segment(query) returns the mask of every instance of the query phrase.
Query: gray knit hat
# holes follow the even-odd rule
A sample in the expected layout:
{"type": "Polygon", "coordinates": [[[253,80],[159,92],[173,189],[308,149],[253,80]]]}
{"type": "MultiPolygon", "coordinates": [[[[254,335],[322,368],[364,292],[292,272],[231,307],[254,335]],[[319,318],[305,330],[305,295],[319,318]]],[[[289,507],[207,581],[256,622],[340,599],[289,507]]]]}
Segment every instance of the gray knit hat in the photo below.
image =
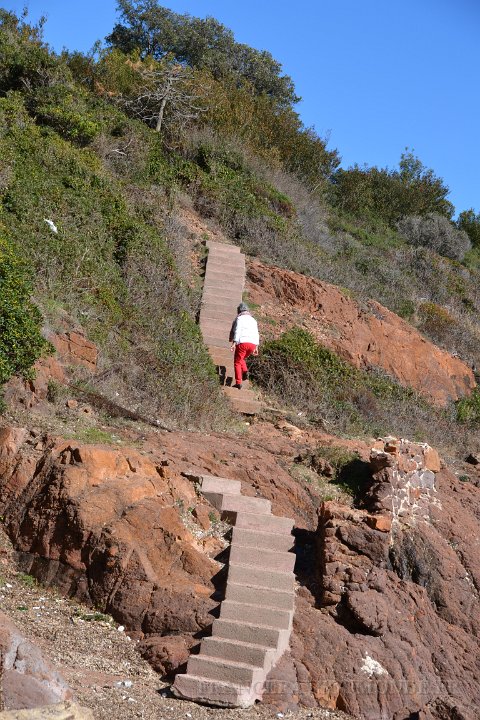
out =
{"type": "Polygon", "coordinates": [[[237,308],[237,313],[240,314],[240,313],[245,312],[249,310],[248,305],[247,305],[243,302],[239,304],[237,308]]]}

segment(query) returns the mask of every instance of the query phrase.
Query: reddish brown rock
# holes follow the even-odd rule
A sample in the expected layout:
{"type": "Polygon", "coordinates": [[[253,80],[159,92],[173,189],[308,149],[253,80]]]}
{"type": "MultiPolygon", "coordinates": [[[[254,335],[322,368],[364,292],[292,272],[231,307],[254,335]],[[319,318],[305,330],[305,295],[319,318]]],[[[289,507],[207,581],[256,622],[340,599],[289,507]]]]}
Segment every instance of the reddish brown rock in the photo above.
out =
{"type": "Polygon", "coordinates": [[[338,287],[297,273],[268,266],[255,261],[249,263],[247,288],[251,301],[261,306],[261,316],[275,320],[275,325],[268,324],[263,328],[264,334],[279,334],[288,328],[301,324],[313,334],[320,342],[336,352],[347,361],[360,368],[378,367],[398,379],[401,384],[414,388],[435,403],[441,406],[469,394],[476,384],[471,368],[459,359],[440,349],[426,339],[408,323],[376,302],[370,301],[368,309],[363,309],[352,299],[343,294],[338,287]]]}
{"type": "Polygon", "coordinates": [[[188,660],[191,648],[197,642],[190,636],[179,635],[167,637],[155,636],[146,637],[139,645],[139,650],[142,655],[161,676],[169,676],[183,666],[188,660]]]}
{"type": "Polygon", "coordinates": [[[1,510],[9,533],[15,544],[22,569],[49,584],[56,584],[65,594],[73,595],[111,614],[129,629],[152,634],[183,631],[195,633],[212,623],[209,612],[215,605],[208,595],[196,593],[196,587],[209,587],[211,596],[215,589],[211,581],[219,566],[204,554],[182,522],[177,508],[188,490],[161,478],[154,463],[134,449],[123,450],[101,446],[83,445],[69,441],[51,442],[36,463],[29,465],[30,475],[18,475],[19,457],[22,453],[21,432],[5,431],[4,455],[9,457],[9,472],[5,473],[1,490],[1,510]]]}
{"type": "Polygon", "coordinates": [[[50,356],[41,359],[35,363],[33,370],[33,379],[26,381],[18,377],[14,377],[4,386],[4,398],[8,405],[18,405],[30,408],[47,399],[52,382],[61,385],[66,383],[66,376],[64,370],[56,357],[50,356]]]}
{"type": "Polygon", "coordinates": [[[5,614],[0,612],[0,654],[3,660],[3,674],[2,678],[4,709],[9,710],[28,709],[60,702],[72,698],[72,692],[58,672],[53,667],[42,655],[38,647],[23,636],[13,623],[5,614]]]}
{"type": "Polygon", "coordinates": [[[74,331],[69,331],[62,334],[51,333],[48,338],[55,348],[61,360],[72,365],[79,365],[85,367],[91,372],[95,372],[97,367],[98,353],[97,347],[82,334],[74,331]]]}

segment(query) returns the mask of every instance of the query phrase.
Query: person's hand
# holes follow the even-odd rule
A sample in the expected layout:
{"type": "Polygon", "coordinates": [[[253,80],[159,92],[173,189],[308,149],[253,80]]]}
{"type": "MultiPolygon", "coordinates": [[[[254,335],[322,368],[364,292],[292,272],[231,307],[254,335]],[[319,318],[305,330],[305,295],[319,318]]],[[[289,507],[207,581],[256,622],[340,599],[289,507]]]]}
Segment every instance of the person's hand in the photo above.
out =
{"type": "Polygon", "coordinates": [[[258,348],[257,346],[253,352],[253,354],[254,356],[258,356],[259,353],[258,348]]]}
{"type": "Polygon", "coordinates": [[[232,343],[230,347],[230,351],[233,352],[235,351],[235,343],[232,343]]]}

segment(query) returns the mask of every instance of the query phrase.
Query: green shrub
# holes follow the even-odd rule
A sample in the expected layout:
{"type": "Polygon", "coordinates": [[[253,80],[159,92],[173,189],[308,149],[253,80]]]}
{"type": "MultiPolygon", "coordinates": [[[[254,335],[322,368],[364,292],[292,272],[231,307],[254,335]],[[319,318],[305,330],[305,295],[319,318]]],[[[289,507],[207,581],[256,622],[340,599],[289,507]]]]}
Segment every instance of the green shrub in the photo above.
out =
{"type": "Polygon", "coordinates": [[[311,421],[320,423],[351,434],[368,434],[376,436],[391,432],[408,435],[414,432],[405,432],[406,421],[413,421],[412,406],[421,413],[427,412],[428,405],[414,390],[400,386],[396,381],[377,370],[365,371],[354,368],[330,350],[317,343],[310,333],[300,328],[292,328],[276,340],[264,343],[260,356],[251,361],[252,378],[280,401],[304,412],[311,421]]]}
{"type": "Polygon", "coordinates": [[[457,420],[462,423],[469,423],[478,426],[480,423],[480,389],[475,388],[470,396],[460,399],[456,404],[457,420]]]}
{"type": "Polygon", "coordinates": [[[42,318],[38,309],[31,301],[31,283],[25,265],[18,257],[10,243],[5,238],[0,236],[0,385],[4,384],[12,375],[19,374],[28,375],[35,361],[44,353],[50,351],[50,345],[42,336],[40,332],[42,318]]]}

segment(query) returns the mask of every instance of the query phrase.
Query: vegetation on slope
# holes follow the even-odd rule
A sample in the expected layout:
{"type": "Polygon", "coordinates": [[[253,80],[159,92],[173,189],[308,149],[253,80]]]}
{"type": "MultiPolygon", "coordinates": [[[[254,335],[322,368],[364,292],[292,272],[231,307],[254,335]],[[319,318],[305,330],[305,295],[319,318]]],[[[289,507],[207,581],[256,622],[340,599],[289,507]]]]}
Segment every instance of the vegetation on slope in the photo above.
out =
{"type": "MultiPolygon", "coordinates": [[[[102,391],[120,394],[127,404],[161,416],[172,415],[183,424],[209,425],[221,407],[212,368],[195,323],[200,288],[192,286],[186,247],[176,222],[178,198],[186,194],[201,214],[217,221],[244,250],[280,265],[341,285],[361,299],[375,298],[417,326],[432,339],[476,366],[480,365],[479,285],[480,220],[473,210],[463,212],[454,224],[446,184],[408,150],[401,156],[398,169],[358,167],[339,169],[340,155],[301,121],[294,107],[297,99],[292,82],[271,55],[237,43],[231,31],[210,17],[204,20],[174,13],[152,0],[119,0],[120,19],[108,39],[108,45],[87,56],[73,51],[57,56],[43,44],[41,30],[3,10],[0,15],[0,49],[6,61],[0,70],[0,150],[4,161],[0,178],[0,220],[2,232],[29,263],[35,283],[34,296],[49,323],[55,325],[65,310],[101,346],[103,359],[102,391]],[[44,219],[54,220],[59,232],[53,232],[44,219]]],[[[382,423],[377,397],[368,415],[382,423]]],[[[344,367],[337,379],[339,388],[350,375],[344,367]]],[[[319,406],[326,408],[330,403],[326,392],[319,406]]],[[[338,414],[351,412],[343,405],[338,414]]]]}

